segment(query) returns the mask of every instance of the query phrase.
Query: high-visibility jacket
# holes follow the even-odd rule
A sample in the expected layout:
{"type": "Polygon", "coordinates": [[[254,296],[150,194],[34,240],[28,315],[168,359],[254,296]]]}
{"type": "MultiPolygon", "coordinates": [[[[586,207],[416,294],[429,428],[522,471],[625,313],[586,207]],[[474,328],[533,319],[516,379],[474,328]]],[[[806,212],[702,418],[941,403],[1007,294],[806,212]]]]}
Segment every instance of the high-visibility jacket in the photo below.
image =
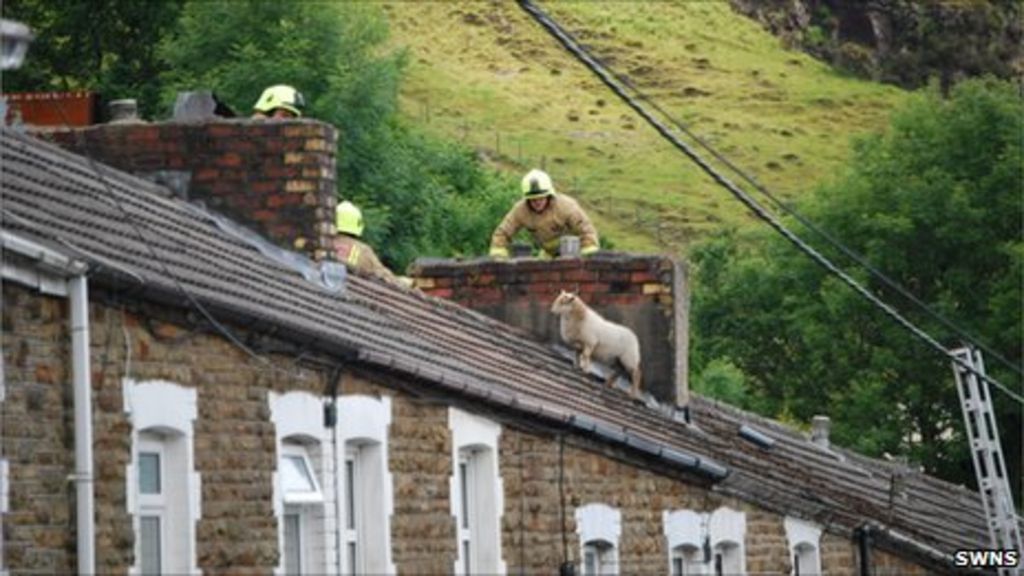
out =
{"type": "Polygon", "coordinates": [[[391,271],[383,265],[371,247],[354,237],[344,234],[339,234],[334,240],[334,250],[337,260],[345,265],[352,272],[360,275],[376,277],[396,285],[403,285],[391,271]]]}
{"type": "Polygon", "coordinates": [[[599,247],[599,238],[596,229],[577,201],[570,197],[560,194],[551,196],[547,207],[540,213],[535,212],[529,207],[527,199],[520,199],[506,215],[494,232],[491,241],[491,254],[506,252],[511,239],[520,229],[525,228],[540,247],[550,255],[557,255],[559,251],[559,240],[561,236],[574,235],[580,238],[581,252],[585,254],[596,251],[599,247]]]}

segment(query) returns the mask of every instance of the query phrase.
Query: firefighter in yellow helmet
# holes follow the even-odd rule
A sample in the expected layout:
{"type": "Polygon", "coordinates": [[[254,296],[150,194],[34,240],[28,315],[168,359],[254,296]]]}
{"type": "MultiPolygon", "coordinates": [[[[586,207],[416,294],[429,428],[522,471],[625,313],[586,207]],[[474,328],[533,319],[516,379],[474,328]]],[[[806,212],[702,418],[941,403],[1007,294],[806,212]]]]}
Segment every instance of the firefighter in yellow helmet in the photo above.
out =
{"type": "Polygon", "coordinates": [[[253,118],[297,118],[302,116],[302,111],[305,106],[303,95],[293,87],[286,85],[275,85],[265,89],[253,107],[254,111],[253,118]]]}
{"type": "Polygon", "coordinates": [[[376,277],[396,285],[408,286],[408,283],[400,281],[390,270],[383,265],[371,247],[360,240],[363,232],[364,226],[361,210],[350,201],[343,201],[336,207],[336,227],[338,234],[334,241],[334,250],[337,260],[343,263],[350,271],[362,275],[376,277]]]}
{"type": "Polygon", "coordinates": [[[600,247],[598,233],[585,212],[573,198],[556,192],[548,174],[535,168],[525,175],[521,185],[523,196],[506,215],[494,232],[491,239],[490,256],[499,259],[506,259],[509,255],[508,247],[514,235],[522,228],[526,229],[541,249],[540,256],[549,258],[559,253],[560,236],[573,235],[580,237],[581,254],[588,255],[597,252],[600,247]]]}

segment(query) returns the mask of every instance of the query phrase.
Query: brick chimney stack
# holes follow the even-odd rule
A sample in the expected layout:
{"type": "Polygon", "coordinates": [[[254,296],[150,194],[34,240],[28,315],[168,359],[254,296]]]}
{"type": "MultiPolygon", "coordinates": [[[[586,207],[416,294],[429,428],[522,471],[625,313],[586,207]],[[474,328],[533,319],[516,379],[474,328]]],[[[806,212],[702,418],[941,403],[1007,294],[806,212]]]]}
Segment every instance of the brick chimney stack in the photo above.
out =
{"type": "Polygon", "coordinates": [[[524,259],[501,262],[488,260],[464,261],[421,259],[413,264],[411,271],[417,286],[427,294],[447,298],[501,321],[524,329],[546,342],[560,342],[557,317],[550,313],[550,306],[561,290],[577,290],[585,302],[607,319],[630,327],[637,335],[641,346],[643,377],[643,388],[662,402],[681,408],[688,406],[688,281],[685,266],[669,257],[608,253],[601,253],[592,257],[551,260],[524,259]]]}
{"type": "Polygon", "coordinates": [[[37,129],[33,135],[100,162],[168,186],[184,199],[200,202],[258,231],[282,247],[301,251],[318,261],[328,257],[335,232],[333,215],[336,202],[336,158],[337,130],[331,125],[309,119],[277,120],[219,119],[198,122],[116,123],[79,128],[37,129]]]}

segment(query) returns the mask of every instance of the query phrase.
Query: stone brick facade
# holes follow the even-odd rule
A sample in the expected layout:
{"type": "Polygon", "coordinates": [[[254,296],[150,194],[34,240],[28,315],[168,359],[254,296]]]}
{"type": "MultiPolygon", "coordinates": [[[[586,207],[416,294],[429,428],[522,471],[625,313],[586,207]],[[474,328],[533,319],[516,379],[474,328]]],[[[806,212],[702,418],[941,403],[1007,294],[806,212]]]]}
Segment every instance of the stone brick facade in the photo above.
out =
{"type": "MultiPolygon", "coordinates": [[[[164,379],[198,390],[199,415],[195,430],[195,465],[202,478],[201,515],[197,528],[198,566],[207,574],[270,573],[278,561],[277,527],[272,508],[275,445],[267,398],[268,391],[304,390],[322,396],[330,380],[326,372],[296,364],[294,356],[267,353],[254,358],[218,335],[175,321],[161,309],[94,302],[90,313],[95,425],[97,522],[97,570],[124,575],[133,562],[134,537],[126,505],[126,467],[130,454],[130,425],[124,413],[122,379],[164,379]]],[[[499,465],[505,491],[502,531],[503,557],[510,573],[553,573],[563,561],[563,525],[570,559],[578,562],[580,550],[573,513],[580,506],[597,501],[621,509],[620,573],[664,574],[668,562],[661,513],[682,508],[706,512],[725,505],[747,513],[746,559],[749,573],[788,573],[790,560],[781,516],[717,494],[702,485],[650,468],[618,450],[570,434],[561,439],[522,420],[490,415],[502,425],[499,465]]],[[[3,351],[8,387],[3,409],[3,453],[11,462],[11,513],[5,517],[5,564],[19,574],[72,572],[75,566],[74,495],[67,480],[73,470],[67,303],[5,282],[3,290],[3,351]]],[[[390,395],[394,416],[389,432],[391,470],[396,488],[391,541],[395,567],[402,574],[449,573],[456,555],[455,525],[450,506],[451,440],[445,401],[402,393],[386,375],[354,367],[343,374],[339,394],[390,395]]],[[[821,542],[825,574],[849,574],[857,565],[854,541],[828,532],[821,542]]],[[[926,573],[914,565],[878,551],[879,574],[926,573]]]]}
{"type": "Polygon", "coordinates": [[[449,299],[499,320],[524,329],[549,342],[559,342],[558,318],[550,313],[550,306],[561,290],[577,291],[587,304],[608,319],[628,326],[637,334],[641,347],[644,388],[661,401],[681,407],[688,403],[688,285],[685,266],[667,257],[614,254],[609,253],[593,257],[550,260],[523,259],[504,262],[483,260],[466,262],[426,259],[416,261],[410,271],[417,287],[430,295],[449,299]]]}
{"type": "Polygon", "coordinates": [[[40,129],[34,134],[79,154],[89,154],[94,160],[166,185],[184,198],[203,202],[209,207],[253,227],[260,233],[287,248],[301,250],[318,260],[329,257],[334,231],[334,210],[337,202],[335,151],[339,134],[333,126],[312,120],[262,121],[246,120],[221,120],[204,123],[105,124],[82,129],[40,129]]]}

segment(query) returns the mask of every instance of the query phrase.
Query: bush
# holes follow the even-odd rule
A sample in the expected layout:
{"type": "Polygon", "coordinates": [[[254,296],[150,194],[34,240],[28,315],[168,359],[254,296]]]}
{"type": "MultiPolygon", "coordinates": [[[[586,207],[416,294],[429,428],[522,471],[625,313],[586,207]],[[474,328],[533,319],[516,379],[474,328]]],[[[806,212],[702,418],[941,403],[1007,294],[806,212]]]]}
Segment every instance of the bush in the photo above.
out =
{"type": "Polygon", "coordinates": [[[221,0],[187,3],[176,36],[163,41],[161,53],[174,66],[165,77],[165,100],[169,103],[180,89],[209,88],[247,114],[265,86],[281,83],[293,85],[306,95],[309,115],[339,127],[338,195],[361,205],[367,225],[366,237],[389,266],[400,271],[417,256],[484,253],[492,230],[514,197],[514,186],[481,166],[467,150],[421,135],[402,123],[398,115],[398,90],[405,58],[403,53],[384,50],[388,26],[379,6],[361,3],[318,3],[221,0]]]}

